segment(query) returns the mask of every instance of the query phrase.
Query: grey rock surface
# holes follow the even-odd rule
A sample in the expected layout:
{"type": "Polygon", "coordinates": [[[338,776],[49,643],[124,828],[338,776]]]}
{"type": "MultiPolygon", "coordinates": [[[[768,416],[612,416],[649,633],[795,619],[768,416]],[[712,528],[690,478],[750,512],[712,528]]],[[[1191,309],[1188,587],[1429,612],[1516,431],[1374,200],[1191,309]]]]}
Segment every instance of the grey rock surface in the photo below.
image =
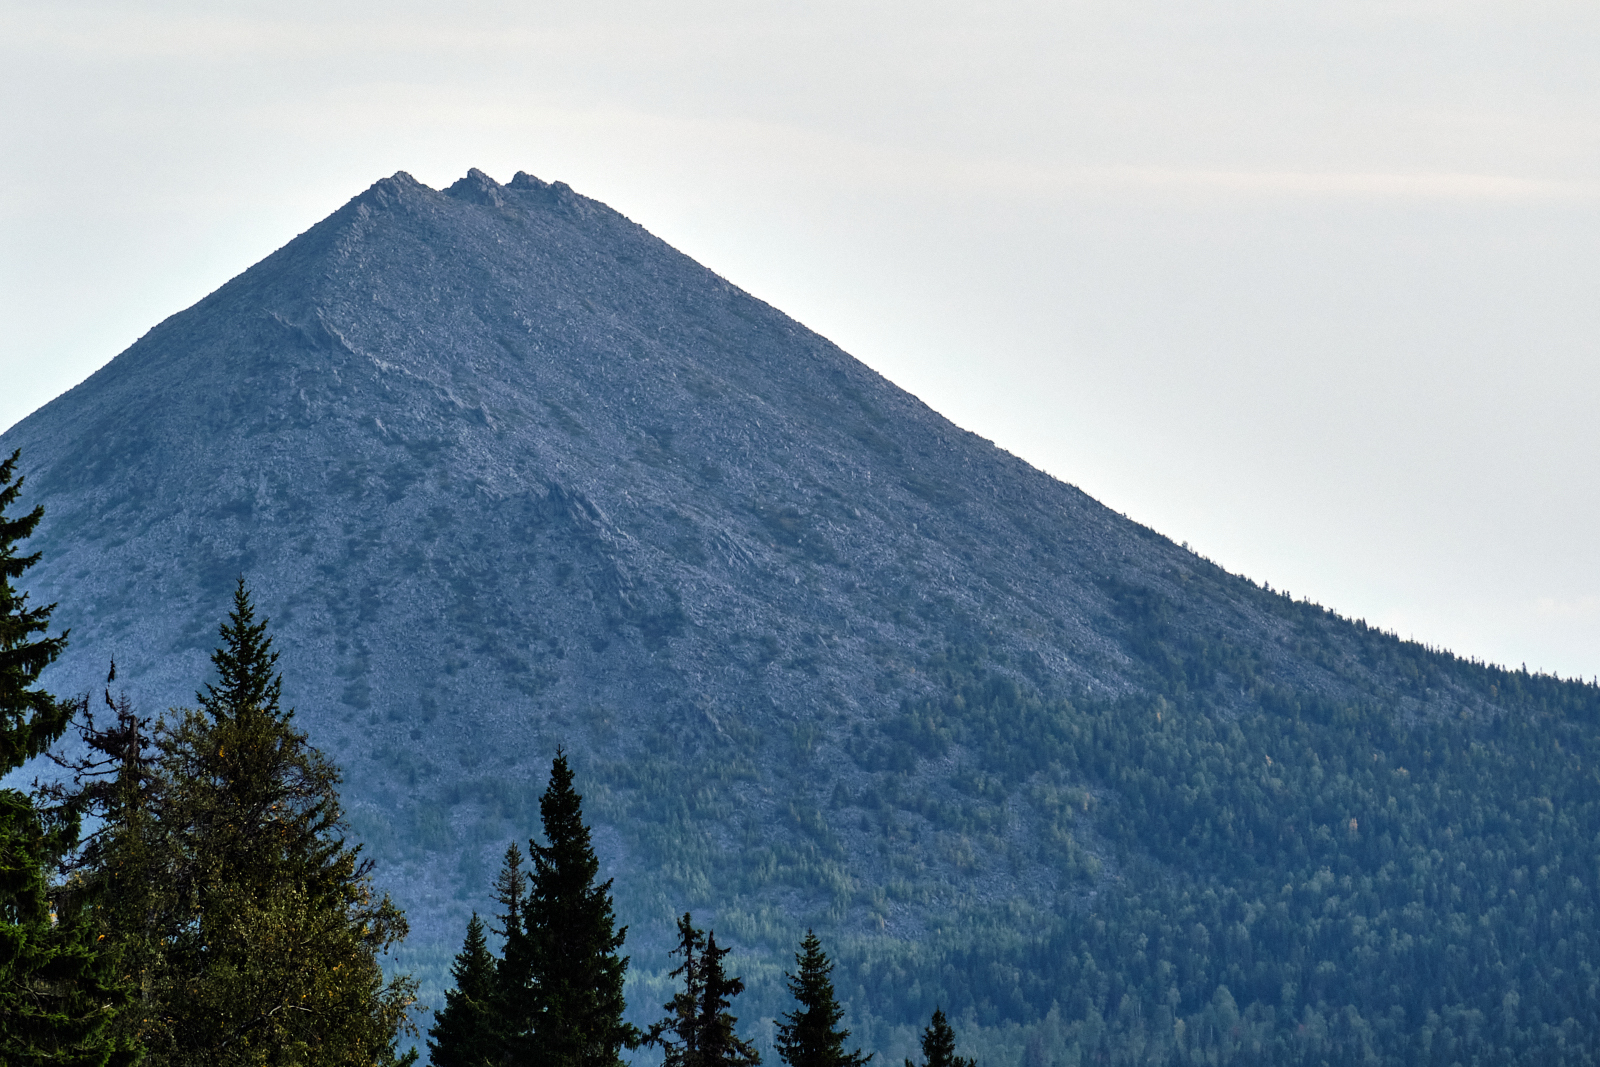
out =
{"type": "MultiPolygon", "coordinates": [[[[1107,696],[1138,690],[1146,676],[1115,609],[1115,588],[1151,588],[1257,650],[1263,671],[1287,686],[1332,692],[1387,683],[1341,650],[1345,623],[1328,615],[1318,660],[1300,655],[1271,597],[956,426],[809,330],[690,260],[608,207],[522,173],[503,187],[476,170],[443,192],[395,174],[192,307],[167,319],[88,380],[8,431],[0,447],[22,449],[28,500],[47,507],[29,587],[72,631],[70,652],[48,679],[63,694],[95,687],[112,655],[132,697],[147,711],[192,702],[237,574],[248,578],[282,648],[285,693],[311,737],[345,767],[351,818],[413,922],[417,956],[436,972],[457,944],[467,908],[483,906],[504,843],[533,831],[532,807],[556,744],[566,744],[593,794],[597,839],[643,958],[663,945],[672,915],[691,905],[710,919],[775,912],[824,928],[911,939],[954,899],[1050,909],[1086,887],[1047,864],[968,862],[942,862],[929,844],[919,892],[873,901],[896,867],[877,831],[839,814],[869,773],[858,757],[892,715],[927,688],[926,658],[956,642],[980,642],[1040,692],[1107,696]],[[801,811],[827,808],[843,893],[778,880],[734,903],[711,881],[661,873],[629,821],[627,766],[681,756],[684,775],[718,743],[741,751],[736,808],[690,818],[706,849],[735,854],[752,839],[807,841],[801,811]]],[[[930,790],[961,767],[960,751],[918,765],[930,790]]],[[[996,841],[1028,834],[1028,802],[1019,794],[996,841]]],[[[1418,710],[1454,708],[1455,694],[1405,696],[1418,710]]]]}

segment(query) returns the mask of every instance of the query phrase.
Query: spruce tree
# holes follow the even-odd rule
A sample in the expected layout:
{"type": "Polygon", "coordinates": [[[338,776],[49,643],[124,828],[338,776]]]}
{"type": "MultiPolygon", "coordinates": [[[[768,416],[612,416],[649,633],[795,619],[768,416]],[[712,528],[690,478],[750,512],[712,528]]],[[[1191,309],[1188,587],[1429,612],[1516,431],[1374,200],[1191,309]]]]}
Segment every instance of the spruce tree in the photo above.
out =
{"type": "Polygon", "coordinates": [[[683,979],[683,989],[664,1005],[668,1016],[650,1028],[646,1041],[664,1049],[663,1067],[759,1067],[760,1056],[752,1043],[736,1037],[737,1018],[729,1011],[734,997],[745,989],[741,978],[726,975],[723,960],[730,950],[716,946],[714,933],[704,934],[694,926],[688,912],[678,921],[679,945],[673,952],[683,960],[670,976],[683,979]]]}
{"type": "Polygon", "coordinates": [[[218,678],[198,693],[199,707],[158,728],[156,765],[150,800],[151,825],[160,828],[145,847],[150,877],[162,890],[141,929],[115,933],[161,946],[145,982],[140,1015],[151,1064],[202,1067],[267,1063],[314,1065],[391,1062],[408,1019],[415,984],[407,976],[385,981],[379,957],[406,935],[401,912],[371,885],[370,867],[345,840],[336,769],[293,724],[293,711],[280,708],[281,678],[265,619],[258,622],[242,577],[213,659],[218,678]]]}
{"type": "Polygon", "coordinates": [[[872,1054],[845,1051],[844,1044],[851,1031],[837,1028],[844,1014],[836,1001],[830,976],[833,966],[813,931],[808,930],[796,958],[798,973],[786,975],[788,989],[798,1004],[797,1010],[785,1014],[777,1025],[776,1046],[780,1057],[788,1067],[861,1067],[872,1059],[872,1054]]]}
{"type": "Polygon", "coordinates": [[[495,898],[502,910],[497,915],[500,925],[496,931],[508,944],[513,938],[520,939],[523,934],[522,916],[527,885],[526,877],[522,871],[523,856],[514,841],[506,848],[501,871],[497,874],[494,886],[495,898]]]}
{"type": "MultiPolygon", "coordinates": [[[[30,797],[16,789],[0,789],[0,1062],[12,1067],[97,1067],[134,1060],[132,1047],[112,1034],[108,1025],[127,996],[112,972],[110,954],[98,943],[82,896],[65,895],[52,902],[46,873],[53,857],[73,844],[76,820],[46,820],[30,797]]],[[[43,515],[41,507],[15,519],[5,514],[16,503],[23,481],[15,472],[19,455],[15,452],[0,465],[0,774],[8,773],[47,750],[64,732],[73,707],[36,686],[40,673],[65,649],[66,635],[46,636],[54,606],[28,607],[27,596],[13,585],[40,556],[18,554],[17,543],[31,536],[43,515]]]]}
{"type": "Polygon", "coordinates": [[[693,926],[691,914],[685,913],[677,922],[679,941],[672,954],[680,958],[679,966],[670,972],[669,977],[682,980],[682,988],[663,1007],[667,1014],[664,1019],[650,1027],[645,1042],[660,1047],[664,1054],[663,1067],[701,1067],[698,1019],[704,984],[702,959],[705,947],[704,933],[693,926]]]}
{"type": "Polygon", "coordinates": [[[484,925],[474,911],[469,921],[462,950],[456,957],[451,970],[454,987],[445,993],[445,1005],[436,1015],[434,1024],[430,1027],[428,1045],[431,1067],[483,1067],[496,1061],[496,1047],[493,1014],[495,1008],[496,962],[487,945],[484,925]]]}
{"type": "Polygon", "coordinates": [[[761,1058],[752,1043],[739,1039],[734,1032],[738,1019],[729,1011],[734,997],[745,989],[741,978],[725,975],[723,960],[730,950],[716,946],[714,932],[708,932],[702,962],[703,981],[698,1021],[700,1053],[704,1067],[758,1067],[761,1058]]]}
{"type": "Polygon", "coordinates": [[[7,772],[44,753],[64,732],[74,708],[35,686],[40,674],[66,648],[67,634],[45,637],[55,605],[28,607],[28,595],[12,585],[39,560],[39,554],[18,555],[18,543],[31,537],[44,514],[41,506],[24,515],[16,518],[4,514],[17,502],[24,480],[15,474],[20,452],[15,452],[0,465],[0,768],[7,772]]]}
{"type": "Polygon", "coordinates": [[[956,1055],[954,1033],[941,1009],[936,1007],[932,1016],[930,1026],[925,1028],[921,1040],[924,1063],[916,1066],[910,1059],[905,1060],[906,1067],[977,1067],[974,1060],[956,1055]]]}
{"type": "Polygon", "coordinates": [[[498,925],[494,931],[503,939],[501,957],[496,961],[493,1000],[485,1019],[486,1041],[491,1051],[491,1062],[498,1065],[514,1064],[511,1049],[518,1039],[531,1025],[532,1010],[529,1005],[528,991],[532,974],[531,949],[523,919],[526,902],[527,880],[522,868],[523,855],[514,841],[508,846],[494,884],[494,893],[500,909],[496,914],[498,925]]]}
{"type": "Polygon", "coordinates": [[[619,955],[627,930],[616,926],[609,880],[596,884],[599,868],[566,757],[558,750],[540,806],[545,845],[528,842],[532,868],[521,912],[521,936],[508,935],[505,955],[507,1052],[513,1062],[552,1067],[617,1067],[622,1049],[637,1048],[640,1036],[636,1028],[624,1022],[623,982],[629,958],[619,955]]]}

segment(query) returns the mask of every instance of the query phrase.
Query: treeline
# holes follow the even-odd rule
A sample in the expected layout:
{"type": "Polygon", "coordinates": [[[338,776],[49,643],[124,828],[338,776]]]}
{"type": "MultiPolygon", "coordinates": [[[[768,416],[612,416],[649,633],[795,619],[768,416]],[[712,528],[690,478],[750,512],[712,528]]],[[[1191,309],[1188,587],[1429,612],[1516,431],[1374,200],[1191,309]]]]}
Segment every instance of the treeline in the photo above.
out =
{"type": "MultiPolygon", "coordinates": [[[[939,675],[939,695],[907,703],[887,730],[901,746],[877,789],[916,804],[915,771],[932,759],[954,764],[955,798],[919,801],[927,817],[974,835],[1003,835],[1016,823],[1005,807],[1020,797],[1034,800],[1036,845],[1080,872],[1081,898],[1037,922],[1038,937],[953,940],[940,950],[862,946],[859,965],[875,1011],[891,1018],[910,1007],[907,974],[942,974],[939,995],[991,1027],[1032,1016],[1023,1057],[1030,1063],[1594,1063],[1600,1043],[1600,749],[1595,688],[1476,669],[1466,675],[1502,702],[1498,708],[1439,717],[1405,716],[1381,702],[1275,689],[1251,668],[1250,654],[1218,632],[1169,625],[1169,607],[1152,598],[1132,606],[1157,692],[1118,700],[1048,699],[999,669],[981,648],[956,649],[928,663],[939,675]]],[[[1418,684],[1451,684],[1441,669],[1418,684]]]]}
{"type": "MultiPolygon", "coordinates": [[[[625,1021],[624,978],[630,960],[620,954],[627,931],[616,926],[610,881],[598,882],[599,866],[565,754],[557,752],[540,806],[545,843],[527,842],[531,869],[524,873],[524,855],[513,843],[494,882],[500,955],[490,950],[484,924],[475,912],[468,921],[463,946],[451,968],[452,985],[427,1035],[431,1067],[621,1067],[624,1052],[652,1046],[661,1052],[663,1067],[760,1067],[761,1056],[753,1041],[739,1036],[732,1004],[744,990],[743,979],[727,971],[728,947],[718,945],[715,932],[697,928],[688,912],[677,920],[676,966],[668,975],[678,986],[659,1021],[643,1031],[625,1021]]],[[[795,1006],[777,1022],[776,1052],[786,1067],[865,1067],[874,1055],[850,1050],[831,976],[834,966],[814,932],[808,931],[795,955],[795,971],[784,976],[795,1006]]],[[[924,1067],[976,1067],[973,1060],[956,1056],[953,1029],[937,1008],[922,1036],[924,1067]]]]}
{"type": "MultiPolygon", "coordinates": [[[[720,922],[755,956],[780,952],[796,914],[830,933],[853,1025],[871,1046],[889,1047],[904,1024],[939,1004],[962,1020],[967,1043],[987,1060],[1037,1067],[1091,1063],[1595,1063],[1600,1057],[1600,700],[1597,687],[1465,663],[1365,630],[1350,638],[1352,657],[1407,680],[1398,694],[1370,688],[1287,688],[1243,640],[1151,591],[1118,590],[1120,613],[1148,683],[1144,693],[1117,698],[1043,693],[1024,668],[968,636],[915,661],[929,689],[880,721],[818,719],[760,737],[730,716],[717,737],[682,720],[652,726],[640,753],[590,767],[591,791],[659,892],[717,904],[720,922]],[[1408,698],[1432,691],[1458,694],[1438,712],[1408,698]],[[923,916],[922,928],[899,934],[895,920],[923,916]]],[[[1312,647],[1329,621],[1318,609],[1274,597],[1292,628],[1281,639],[1312,647]]],[[[752,985],[763,1015],[777,1011],[769,983],[752,985]]]]}

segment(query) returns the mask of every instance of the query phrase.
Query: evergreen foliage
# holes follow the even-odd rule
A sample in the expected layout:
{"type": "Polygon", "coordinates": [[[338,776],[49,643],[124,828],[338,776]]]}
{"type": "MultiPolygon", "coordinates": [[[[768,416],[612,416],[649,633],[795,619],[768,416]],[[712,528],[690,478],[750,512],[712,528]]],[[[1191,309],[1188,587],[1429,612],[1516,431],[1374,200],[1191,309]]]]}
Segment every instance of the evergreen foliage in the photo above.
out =
{"type": "Polygon", "coordinates": [[[435,1030],[435,1064],[532,1064],[544,1067],[617,1067],[621,1050],[637,1048],[641,1034],[624,1020],[623,985],[628,959],[618,954],[627,931],[616,927],[609,880],[598,884],[599,865],[565,755],[558,750],[540,805],[545,845],[529,840],[532,874],[524,874],[522,854],[515,843],[509,846],[494,886],[503,951],[498,961],[488,953],[476,915],[453,973],[456,982],[435,1030]]]}
{"type": "Polygon", "coordinates": [[[798,1005],[797,1009],[785,1014],[777,1025],[776,1049],[787,1067],[861,1067],[872,1059],[872,1054],[845,1051],[844,1044],[851,1031],[838,1028],[844,1012],[836,1001],[831,976],[833,966],[813,931],[808,930],[796,955],[797,973],[786,975],[788,989],[798,1005]]]}
{"type": "MultiPolygon", "coordinates": [[[[1359,637],[1356,649],[1327,660],[1350,670],[1348,691],[1287,687],[1259,666],[1250,638],[1156,591],[1113,588],[1130,655],[1149,670],[1149,692],[1119,697],[1047,690],[1025,663],[955,627],[948,645],[910,660],[928,688],[882,720],[845,723],[833,753],[853,759],[852,777],[821,792],[822,761],[762,764],[761,746],[783,743],[724,717],[719,732],[680,719],[648,735],[643,752],[598,767],[590,795],[644,863],[664,872],[644,890],[718,902],[720,920],[757,954],[787,947],[794,919],[842,930],[830,947],[862,1043],[887,1049],[898,1028],[941,1005],[969,1020],[962,1045],[988,1063],[1027,1054],[1033,1067],[1076,1062],[1371,1062],[1393,1065],[1493,1062],[1600,1064],[1600,882],[1594,865],[1600,832],[1600,687],[1462,661],[1261,590],[1254,595],[1282,621],[1281,644],[1310,660],[1327,628],[1359,637]],[[914,936],[860,932],[904,906],[940,916],[914,936]],[[1400,692],[1357,688],[1353,662],[1406,681],[1400,692]],[[1025,872],[1014,897],[991,895],[993,870],[1025,872]],[[776,823],[759,802],[782,795],[806,797],[776,823]],[[1446,691],[1458,701],[1449,715],[1427,714],[1423,698],[1446,691]],[[1052,895],[1023,896],[1035,877],[1052,895]]],[[[777,983],[750,985],[751,1015],[784,1012],[777,983]]]]}
{"type": "Polygon", "coordinates": [[[678,920],[679,943],[673,954],[683,961],[670,975],[683,981],[683,989],[663,1006],[668,1015],[650,1028],[646,1041],[662,1048],[664,1054],[663,1067],[759,1067],[760,1057],[753,1043],[736,1037],[737,1018],[730,1013],[733,998],[745,989],[740,977],[726,975],[723,959],[730,950],[716,946],[714,933],[707,934],[694,927],[688,912],[678,920]]]}
{"type": "MultiPolygon", "coordinates": [[[[982,654],[952,655],[936,665],[945,692],[904,712],[972,769],[954,781],[971,814],[925,807],[935,819],[981,818],[1019,788],[1048,816],[1039,828],[1060,864],[1098,895],[1092,904],[1037,917],[1032,939],[997,932],[868,956],[858,971],[878,1010],[893,1019],[915,1004],[896,976],[942,973],[939,993],[975,1010],[981,1023],[1034,1013],[1042,1061],[1080,1056],[1113,1062],[1370,1062],[1395,1065],[1482,1062],[1591,1063],[1600,1021],[1600,989],[1589,980],[1599,956],[1594,860],[1600,812],[1592,777],[1600,756],[1593,687],[1484,670],[1500,698],[1517,694],[1516,711],[1438,719],[1408,718],[1389,706],[1276,689],[1250,672],[1247,657],[1222,634],[1168,627],[1139,607],[1145,652],[1168,678],[1167,695],[1106,700],[1046,698],[1002,673],[982,654]]],[[[1437,657],[1413,650],[1418,668],[1437,657]]],[[[1443,684],[1419,669],[1419,685],[1443,684]]]]}
{"type": "Polygon", "coordinates": [[[956,1055],[954,1034],[941,1008],[935,1008],[929,1026],[924,1029],[921,1039],[923,1063],[919,1065],[909,1059],[905,1060],[906,1067],[977,1067],[974,1060],[956,1055]]]}
{"type": "Polygon", "coordinates": [[[392,1062],[412,1001],[412,983],[405,976],[385,981],[378,958],[406,934],[400,910],[371,887],[370,867],[344,839],[337,771],[293,725],[293,711],[279,708],[280,681],[265,619],[258,622],[242,578],[214,660],[219,679],[199,693],[200,706],[161,726],[142,822],[130,815],[110,828],[104,856],[137,865],[125,880],[123,868],[97,870],[105,885],[132,884],[149,890],[133,907],[113,896],[101,920],[124,959],[140,963],[140,1002],[135,1032],[155,1065],[342,1064],[392,1062]]]}
{"type": "Polygon", "coordinates": [[[80,699],[70,725],[81,739],[81,753],[71,759],[53,750],[46,755],[67,773],[68,778],[38,785],[42,795],[53,801],[54,818],[78,828],[86,815],[99,825],[87,835],[76,835],[73,845],[60,860],[76,893],[91,889],[98,910],[128,901],[138,888],[127,883],[127,871],[143,868],[135,858],[122,852],[145,842],[154,774],[151,719],[138,716],[125,692],[114,698],[110,687],[116,679],[116,664],[111,662],[101,700],[111,719],[107,725],[96,719],[92,700],[86,695],[80,699]]]}
{"type": "Polygon", "coordinates": [[[517,1061],[551,1067],[611,1067],[620,1063],[620,1049],[638,1047],[640,1033],[624,1021],[623,981],[629,959],[618,954],[627,931],[616,927],[611,895],[611,880],[596,885],[599,867],[581,811],[582,797],[573,789],[573,776],[564,754],[558,751],[540,805],[545,845],[529,842],[532,870],[522,917],[530,967],[523,987],[508,992],[533,1009],[512,1036],[511,1052],[517,1061]]]}
{"type": "Polygon", "coordinates": [[[486,1050],[487,1062],[498,1065],[510,1062],[510,1048],[517,1035],[532,1026],[532,1008],[525,993],[531,981],[532,971],[531,947],[523,917],[526,905],[527,878],[523,870],[523,855],[514,841],[508,846],[494,884],[494,895],[500,909],[496,914],[498,924],[494,932],[502,939],[502,954],[494,963],[494,978],[488,1007],[481,1017],[480,1029],[473,1039],[475,1045],[486,1050]]]}
{"type": "Polygon", "coordinates": [[[651,1026],[646,1035],[646,1042],[661,1048],[664,1054],[663,1067],[701,1067],[700,1032],[698,1024],[699,1008],[703,998],[704,974],[702,959],[705,947],[704,933],[693,926],[691,915],[686,913],[677,922],[679,937],[678,946],[673,952],[681,961],[668,977],[681,980],[683,986],[663,1007],[667,1014],[663,1020],[651,1026]]]}
{"type": "Polygon", "coordinates": [[[66,647],[67,635],[46,636],[54,605],[28,607],[28,596],[13,585],[40,559],[39,554],[18,555],[18,543],[31,537],[44,514],[41,506],[17,518],[4,514],[17,502],[24,480],[15,473],[20,454],[14,451],[0,466],[0,768],[10,771],[46,751],[64,732],[73,708],[35,686],[40,674],[66,647]]]}
{"type": "MultiPolygon", "coordinates": [[[[125,988],[116,979],[109,954],[97,943],[81,893],[51,901],[47,872],[53,857],[73,842],[77,825],[74,819],[45,819],[30,797],[15,789],[0,790],[0,1062],[12,1067],[97,1067],[134,1061],[133,1048],[111,1031],[115,1011],[127,1000],[125,988]]],[[[19,555],[17,545],[33,533],[43,514],[41,507],[17,518],[4,514],[16,503],[23,480],[14,473],[19,456],[15,452],[0,465],[0,774],[14,771],[28,759],[44,753],[64,732],[73,707],[36,686],[40,674],[64,649],[67,635],[46,636],[53,606],[28,607],[26,594],[13,585],[39,559],[38,555],[19,555]]]]}
{"type": "Polygon", "coordinates": [[[429,1032],[428,1046],[431,1067],[478,1067],[495,1062],[496,1032],[493,1015],[496,1004],[496,962],[487,945],[484,925],[475,911],[469,920],[464,943],[451,968],[453,987],[445,993],[445,1005],[437,1014],[429,1032]]]}
{"type": "MultiPolygon", "coordinates": [[[[161,886],[152,876],[150,847],[152,838],[151,789],[154,780],[150,720],[137,715],[125,693],[113,699],[111,688],[117,673],[112,662],[101,699],[111,718],[107,725],[96,719],[90,697],[83,696],[71,724],[81,738],[81,754],[71,760],[52,750],[49,757],[68,777],[38,786],[42,795],[52,800],[54,816],[65,826],[80,827],[86,819],[95,827],[88,835],[78,836],[57,862],[66,879],[54,893],[62,909],[84,908],[99,941],[113,958],[115,972],[131,991],[142,989],[150,978],[155,946],[142,937],[121,937],[118,933],[141,929],[161,898],[161,886]]],[[[137,1005],[114,1021],[113,1029],[125,1046],[136,1047],[141,1011],[137,1005]]]]}

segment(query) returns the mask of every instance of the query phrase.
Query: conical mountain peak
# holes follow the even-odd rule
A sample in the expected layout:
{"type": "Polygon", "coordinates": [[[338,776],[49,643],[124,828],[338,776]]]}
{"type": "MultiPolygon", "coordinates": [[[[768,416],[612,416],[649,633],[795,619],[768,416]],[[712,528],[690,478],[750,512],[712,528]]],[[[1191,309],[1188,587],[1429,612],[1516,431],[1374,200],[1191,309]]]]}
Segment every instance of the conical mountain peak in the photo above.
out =
{"type": "MultiPolygon", "coordinates": [[[[220,597],[243,571],[285,626],[285,648],[298,648],[304,717],[340,739],[353,709],[414,705],[420,691],[454,710],[440,729],[467,737],[500,719],[529,746],[570,729],[571,709],[603,702],[646,719],[669,707],[732,708],[757,717],[832,706],[869,717],[890,711],[923,683],[880,662],[883,648],[924,649],[979,633],[1052,689],[1115,693],[1137,685],[1143,668],[1117,634],[1114,590],[1130,583],[1174,595],[1215,569],[949,422],[803,326],[701,267],[609,208],[521,172],[504,186],[475,169],[442,192],[397,172],[198,304],[162,323],[91,379],[15,427],[5,439],[28,456],[36,498],[47,504],[45,580],[87,652],[64,673],[87,686],[107,642],[130,677],[163,696],[188,692],[220,597]],[[112,558],[145,568],[168,601],[160,624],[128,627],[133,604],[102,564],[112,558]],[[419,641],[418,621],[449,604],[470,654],[419,641]],[[454,689],[466,663],[492,665],[473,674],[470,698],[454,689]],[[773,668],[769,647],[781,648],[805,670],[773,668]],[[312,639],[339,630],[338,648],[312,639]]],[[[1213,614],[1232,631],[1279,628],[1243,591],[1223,583],[1213,614]]],[[[1300,678],[1318,670],[1268,649],[1265,662],[1300,678]]]]}
{"type": "MultiPolygon", "coordinates": [[[[672,917],[691,906],[775,961],[793,924],[849,939],[883,1026],[904,1028],[940,1000],[910,1002],[910,967],[938,944],[941,989],[957,989],[958,957],[985,974],[1072,966],[1106,949],[1038,950],[1032,937],[1067,937],[1081,906],[1128,886],[1120,863],[1149,862],[1150,886],[1187,885],[1182,849],[1140,859],[1149,808],[1117,791],[1155,765],[1125,763],[1122,710],[1153,732],[1172,728],[1175,706],[1223,736],[1266,707],[1306,722],[1488,722],[1536,688],[1550,707],[1592,707],[1594,693],[1496,673],[1413,647],[1236,578],[951,423],[818,335],[676,251],[609,207],[522,172],[503,186],[476,168],[441,192],[396,172],[197,304],[165,320],[87,381],[7,431],[0,449],[22,448],[29,503],[45,505],[31,592],[73,636],[50,681],[61,694],[91,689],[113,655],[135,701],[151,712],[186,700],[206,677],[217,624],[242,573],[278,637],[287,704],[345,770],[353,824],[404,903],[423,949],[444,960],[506,840],[527,835],[549,756],[565,743],[597,820],[596,841],[643,959],[670,942],[672,917]]],[[[1007,995],[1021,1020],[1050,1012],[1048,984],[1007,995]]],[[[1160,803],[1200,803],[1204,782],[1160,803]]],[[[1208,808],[1194,825],[1236,825],[1208,808]]]]}

